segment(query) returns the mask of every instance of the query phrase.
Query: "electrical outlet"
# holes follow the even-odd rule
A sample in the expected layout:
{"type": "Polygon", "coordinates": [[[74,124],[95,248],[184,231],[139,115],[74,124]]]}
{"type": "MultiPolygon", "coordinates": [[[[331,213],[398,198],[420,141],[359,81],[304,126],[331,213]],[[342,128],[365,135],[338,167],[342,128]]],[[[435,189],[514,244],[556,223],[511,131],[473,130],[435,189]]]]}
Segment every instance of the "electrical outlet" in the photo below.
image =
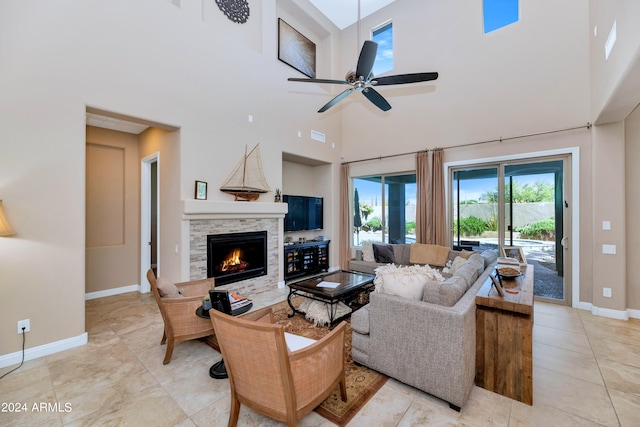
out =
{"type": "Polygon", "coordinates": [[[23,329],[24,327],[24,332],[29,332],[30,330],[30,319],[25,319],[17,322],[17,326],[18,334],[22,334],[23,333],[23,329]]]}
{"type": "Polygon", "coordinates": [[[611,288],[603,288],[603,297],[612,297],[612,292],[611,288]]]}

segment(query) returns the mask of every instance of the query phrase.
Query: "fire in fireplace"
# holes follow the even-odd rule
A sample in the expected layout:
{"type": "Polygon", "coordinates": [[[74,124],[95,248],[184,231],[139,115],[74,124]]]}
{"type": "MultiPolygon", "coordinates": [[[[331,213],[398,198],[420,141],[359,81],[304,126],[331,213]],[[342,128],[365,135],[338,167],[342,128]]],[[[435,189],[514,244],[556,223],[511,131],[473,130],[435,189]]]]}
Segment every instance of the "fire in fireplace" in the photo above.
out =
{"type": "Polygon", "coordinates": [[[216,286],[221,286],[227,284],[260,276],[267,274],[267,231],[249,232],[207,235],[207,277],[214,277],[216,286]]]}

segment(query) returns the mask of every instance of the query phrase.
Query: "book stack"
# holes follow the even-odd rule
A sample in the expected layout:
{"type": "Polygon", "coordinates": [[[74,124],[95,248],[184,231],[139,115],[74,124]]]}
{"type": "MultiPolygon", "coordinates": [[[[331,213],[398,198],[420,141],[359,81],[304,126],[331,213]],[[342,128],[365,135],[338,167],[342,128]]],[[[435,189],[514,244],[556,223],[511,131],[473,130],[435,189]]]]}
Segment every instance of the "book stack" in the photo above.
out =
{"type": "Polygon", "coordinates": [[[232,311],[234,311],[251,304],[251,300],[250,300],[243,296],[237,293],[230,293],[229,296],[232,311]]]}
{"type": "Polygon", "coordinates": [[[505,257],[499,257],[497,261],[497,264],[504,266],[516,267],[516,268],[520,266],[520,264],[519,260],[515,258],[505,257]]]}

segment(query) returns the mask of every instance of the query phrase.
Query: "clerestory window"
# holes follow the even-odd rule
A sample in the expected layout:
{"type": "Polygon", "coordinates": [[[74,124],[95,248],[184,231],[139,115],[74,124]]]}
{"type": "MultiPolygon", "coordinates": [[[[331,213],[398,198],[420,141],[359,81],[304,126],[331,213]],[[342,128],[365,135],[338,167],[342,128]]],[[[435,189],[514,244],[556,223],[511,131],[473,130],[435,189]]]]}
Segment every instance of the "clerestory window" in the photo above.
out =
{"type": "Polygon", "coordinates": [[[388,22],[376,28],[372,32],[372,41],[378,43],[378,49],[373,69],[372,70],[375,77],[393,69],[393,31],[392,22],[388,22]]]}
{"type": "Polygon", "coordinates": [[[485,34],[501,28],[516,22],[519,20],[519,0],[483,0],[484,30],[485,34]]]}

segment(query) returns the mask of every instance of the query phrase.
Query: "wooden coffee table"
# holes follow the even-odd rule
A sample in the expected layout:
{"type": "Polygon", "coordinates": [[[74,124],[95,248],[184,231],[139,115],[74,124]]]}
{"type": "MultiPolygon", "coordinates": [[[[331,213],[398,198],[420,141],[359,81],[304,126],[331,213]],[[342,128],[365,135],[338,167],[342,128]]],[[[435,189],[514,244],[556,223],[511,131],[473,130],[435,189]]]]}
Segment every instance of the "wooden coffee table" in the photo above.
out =
{"type": "Polygon", "coordinates": [[[330,321],[330,329],[342,318],[335,318],[339,302],[345,302],[357,296],[360,292],[373,290],[373,282],[375,275],[346,271],[341,270],[289,284],[290,291],[287,300],[293,312],[288,316],[291,317],[296,313],[305,314],[294,306],[291,300],[295,295],[326,303],[330,321]],[[332,287],[326,287],[323,285],[329,285],[332,287]]]}

